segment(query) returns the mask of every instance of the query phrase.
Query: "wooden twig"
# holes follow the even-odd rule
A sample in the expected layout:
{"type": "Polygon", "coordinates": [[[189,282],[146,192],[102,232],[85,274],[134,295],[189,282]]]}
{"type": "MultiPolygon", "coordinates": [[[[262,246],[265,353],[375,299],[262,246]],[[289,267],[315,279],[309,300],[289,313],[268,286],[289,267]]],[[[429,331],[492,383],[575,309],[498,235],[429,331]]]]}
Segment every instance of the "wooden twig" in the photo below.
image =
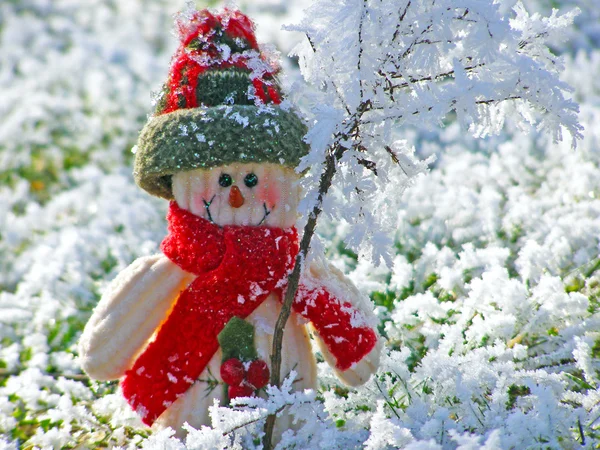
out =
{"type": "MultiPolygon", "coordinates": [[[[510,96],[500,99],[484,99],[473,102],[478,105],[498,104],[507,101],[520,100],[524,98],[515,94],[514,96],[510,96]]],[[[371,124],[377,122],[379,123],[388,120],[400,120],[404,118],[406,114],[393,114],[387,116],[381,117],[377,117],[376,120],[366,119],[362,121],[362,124],[365,125],[371,124]]],[[[428,112],[432,110],[434,106],[423,107],[421,110],[415,110],[410,114],[414,116],[421,114],[422,111],[426,111],[428,112]]],[[[382,110],[382,108],[376,108],[371,108],[372,111],[382,110]]]]}
{"type": "Polygon", "coordinates": [[[357,66],[359,77],[360,95],[361,101],[364,97],[363,79],[361,76],[361,66],[363,50],[364,50],[363,45],[362,34],[363,26],[367,9],[367,0],[363,0],[363,7],[360,20],[358,32],[358,38],[359,46],[357,66]]]}
{"type": "MultiPolygon", "coordinates": [[[[313,237],[318,217],[322,211],[323,200],[332,185],[332,181],[337,169],[337,163],[348,149],[343,143],[353,140],[354,146],[359,145],[358,138],[363,115],[373,108],[371,101],[367,100],[360,103],[356,111],[348,120],[345,132],[336,135],[333,143],[326,154],[324,163],[325,167],[320,177],[317,200],[310,213],[306,224],[304,228],[299,250],[292,273],[288,276],[288,282],[282,308],[278,317],[273,334],[273,345],[271,355],[271,369],[270,384],[279,387],[280,383],[281,357],[282,343],[285,325],[291,313],[292,304],[298,288],[302,268],[310,247],[310,243],[313,237]]],[[[272,436],[276,418],[274,414],[268,416],[265,425],[265,434],[263,440],[263,449],[272,450],[272,436]]]]}
{"type": "MultiPolygon", "coordinates": [[[[390,156],[392,160],[395,164],[399,164],[400,162],[398,157],[394,151],[392,150],[390,146],[386,145],[384,147],[386,151],[390,156]]],[[[405,173],[406,175],[406,172],[405,173]]]]}
{"type": "MultiPolygon", "coordinates": [[[[226,436],[240,429],[264,419],[264,415],[255,419],[253,419],[247,422],[245,422],[230,429],[222,433],[223,436],[226,436]]],[[[275,414],[276,414],[282,411],[289,404],[285,404],[276,410],[275,414]]]]}
{"type": "MultiPolygon", "coordinates": [[[[285,325],[291,313],[292,304],[298,288],[302,268],[312,240],[318,217],[322,211],[323,199],[331,186],[333,177],[336,171],[336,163],[347,149],[339,143],[339,138],[336,146],[327,153],[325,161],[325,169],[321,175],[317,201],[310,214],[306,225],[304,228],[303,235],[293,271],[288,278],[288,283],[281,311],[275,326],[273,337],[273,346],[271,356],[271,368],[270,385],[280,386],[281,354],[282,342],[285,325]]],[[[272,436],[277,415],[273,414],[267,417],[265,428],[265,435],[263,439],[263,449],[268,450],[272,449],[272,436]]]]}
{"type": "MultiPolygon", "coordinates": [[[[291,313],[292,304],[299,286],[300,277],[304,262],[308,253],[319,215],[322,211],[323,200],[330,188],[337,168],[337,163],[348,148],[341,142],[354,141],[353,146],[359,145],[359,126],[363,115],[373,107],[371,100],[361,101],[355,112],[348,117],[346,132],[337,135],[325,158],[325,168],[320,178],[317,201],[309,215],[308,220],[304,228],[299,250],[292,273],[289,276],[285,295],[282,307],[276,323],[273,335],[273,345],[270,358],[271,364],[270,385],[280,387],[281,355],[282,343],[285,326],[291,313]]],[[[272,438],[276,417],[274,413],[267,417],[264,430],[263,447],[266,450],[272,450],[272,438]]],[[[316,48],[308,35],[307,36],[311,47],[316,53],[316,48]]],[[[345,105],[347,112],[350,113],[349,108],[345,105]]],[[[364,18],[364,14],[361,20],[361,25],[364,18]]]]}

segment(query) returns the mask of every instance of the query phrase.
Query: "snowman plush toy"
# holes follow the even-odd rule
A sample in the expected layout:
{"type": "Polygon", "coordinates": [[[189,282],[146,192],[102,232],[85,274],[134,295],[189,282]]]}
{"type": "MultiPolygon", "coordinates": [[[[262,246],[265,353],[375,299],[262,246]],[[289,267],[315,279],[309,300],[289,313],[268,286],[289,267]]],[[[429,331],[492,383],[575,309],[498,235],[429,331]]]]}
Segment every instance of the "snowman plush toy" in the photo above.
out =
{"type": "MultiPolygon", "coordinates": [[[[182,13],[176,22],[181,41],[153,116],[141,131],[137,147],[134,175],[138,185],[151,194],[170,200],[167,236],[161,244],[161,254],[139,258],[116,277],[102,297],[85,328],[79,344],[81,366],[95,380],[120,379],[121,392],[146,425],[174,428],[181,437],[184,422],[196,427],[210,423],[208,409],[216,398],[224,405],[232,398],[261,394],[269,379],[272,337],[287,282],[299,249],[295,225],[300,194],[295,166],[309,150],[303,140],[307,127],[285,103],[275,77],[279,69],[258,46],[251,21],[238,11],[226,9],[218,14],[204,10],[182,13]]],[[[282,376],[296,371],[295,389],[317,389],[316,365],[309,333],[340,380],[351,387],[364,383],[378,367],[380,345],[370,304],[343,274],[328,264],[313,262],[305,268],[284,333],[282,353],[282,376]]],[[[278,420],[279,433],[292,425],[290,416],[278,420]]]]}

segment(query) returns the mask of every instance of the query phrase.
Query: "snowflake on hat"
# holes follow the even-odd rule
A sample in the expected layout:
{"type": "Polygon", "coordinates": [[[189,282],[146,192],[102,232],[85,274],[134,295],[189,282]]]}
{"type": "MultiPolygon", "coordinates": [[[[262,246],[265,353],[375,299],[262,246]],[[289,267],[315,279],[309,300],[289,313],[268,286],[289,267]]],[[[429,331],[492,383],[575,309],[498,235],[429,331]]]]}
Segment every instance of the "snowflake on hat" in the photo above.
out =
{"type": "MultiPolygon", "coordinates": [[[[153,115],[140,134],[134,172],[136,183],[149,193],[169,200],[168,235],[161,244],[161,254],[138,259],[111,283],[89,321],[80,340],[80,357],[84,370],[95,380],[121,379],[122,393],[146,424],[177,429],[180,436],[185,422],[195,427],[210,423],[208,409],[216,398],[223,404],[233,397],[258,395],[268,382],[272,337],[287,280],[299,249],[295,225],[300,195],[295,167],[308,150],[303,138],[307,128],[292,109],[282,107],[281,92],[275,77],[279,68],[258,48],[252,22],[238,11],[226,9],[218,15],[205,11],[187,11],[176,20],[181,43],[173,58],[170,72],[153,115]]],[[[317,388],[316,368],[308,328],[337,376],[349,386],[363,384],[378,367],[380,347],[371,306],[343,274],[328,264],[312,263],[304,273],[283,338],[282,373],[297,372],[297,389],[317,388]]],[[[279,418],[277,434],[292,426],[290,417],[279,418]]]]}

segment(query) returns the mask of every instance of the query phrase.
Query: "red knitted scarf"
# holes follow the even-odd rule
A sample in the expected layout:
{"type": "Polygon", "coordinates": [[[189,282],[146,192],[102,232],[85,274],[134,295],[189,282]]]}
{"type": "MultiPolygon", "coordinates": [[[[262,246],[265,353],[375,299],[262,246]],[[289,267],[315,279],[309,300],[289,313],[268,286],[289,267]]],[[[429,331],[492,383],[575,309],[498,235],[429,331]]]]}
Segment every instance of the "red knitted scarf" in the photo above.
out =
{"type": "MultiPolygon", "coordinates": [[[[122,392],[134,410],[138,412],[146,424],[151,425],[177,398],[185,393],[200,375],[218,349],[217,336],[232,317],[246,318],[274,291],[280,298],[288,273],[292,270],[298,250],[297,230],[262,227],[234,226],[220,227],[181,208],[172,201],[167,217],[169,224],[169,234],[162,243],[161,248],[165,255],[184,270],[199,276],[180,295],[169,316],[162,325],[154,341],[150,343],[121,381],[122,392]]],[[[374,348],[377,338],[375,332],[357,318],[357,313],[348,302],[339,302],[323,288],[310,290],[300,285],[294,305],[295,311],[312,321],[323,340],[337,360],[336,366],[344,371],[374,348]]]]}

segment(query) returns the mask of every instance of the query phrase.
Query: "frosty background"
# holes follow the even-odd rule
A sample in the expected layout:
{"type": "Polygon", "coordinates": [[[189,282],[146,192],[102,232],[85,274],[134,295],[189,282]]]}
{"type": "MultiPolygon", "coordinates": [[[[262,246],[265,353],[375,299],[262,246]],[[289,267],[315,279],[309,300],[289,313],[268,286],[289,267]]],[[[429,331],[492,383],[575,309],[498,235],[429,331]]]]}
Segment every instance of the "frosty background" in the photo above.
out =
{"type": "MultiPolygon", "coordinates": [[[[443,126],[406,127],[398,132],[423,158],[436,154],[436,162],[399,199],[395,253],[391,270],[359,259],[341,243],[349,228],[343,224],[322,222],[321,237],[331,257],[378,306],[381,333],[387,338],[387,351],[378,376],[356,391],[339,386],[325,364],[320,365],[322,389],[314,396],[281,397],[296,403],[299,415],[312,418],[300,432],[280,445],[302,448],[319,443],[324,448],[502,448],[592,448],[600,438],[600,128],[600,13],[595,0],[526,0],[525,9],[550,15],[554,6],[564,12],[579,7],[582,11],[561,41],[551,42],[553,52],[564,55],[564,80],[573,86],[585,137],[573,151],[568,140],[557,145],[545,134],[520,129],[508,120],[499,136],[477,140],[465,133],[451,116],[443,126]]],[[[79,371],[75,342],[107,283],[136,257],[154,253],[165,232],[166,202],[150,198],[133,184],[130,150],[151,108],[150,93],[162,84],[176,40],[170,33],[173,15],[184,3],[164,0],[10,0],[0,3],[0,428],[0,448],[92,448],[105,447],[184,448],[166,433],[151,436],[116,392],[116,383],[92,383],[79,371]]],[[[303,1],[265,0],[239,3],[241,8],[257,21],[259,41],[274,43],[285,55],[302,36],[280,30],[281,24],[299,21],[303,1]]],[[[252,411],[234,414],[214,408],[214,428],[191,433],[188,448],[251,446],[260,428],[244,427],[228,434],[238,421],[252,422],[252,411]]],[[[288,87],[300,76],[291,58],[285,64],[288,87]]],[[[516,2],[502,2],[507,12],[516,2]]]]}

